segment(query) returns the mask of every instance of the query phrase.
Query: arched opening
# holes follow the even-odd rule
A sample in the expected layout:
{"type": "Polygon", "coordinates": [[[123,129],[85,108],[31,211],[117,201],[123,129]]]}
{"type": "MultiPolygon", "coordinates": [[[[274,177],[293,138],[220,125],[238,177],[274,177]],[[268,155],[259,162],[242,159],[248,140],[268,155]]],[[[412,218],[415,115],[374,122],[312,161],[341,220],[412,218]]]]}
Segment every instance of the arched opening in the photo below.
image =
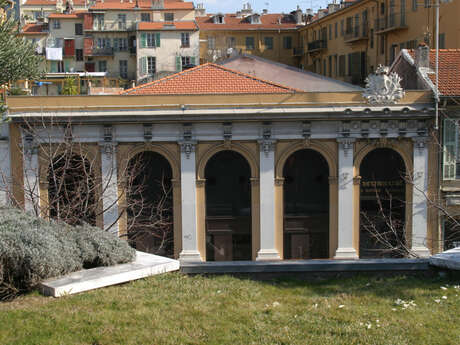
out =
{"type": "Polygon", "coordinates": [[[400,257],[404,254],[406,245],[405,230],[405,206],[406,194],[405,177],[406,171],[403,159],[397,151],[387,148],[380,148],[372,151],[366,155],[362,161],[360,168],[361,181],[360,190],[360,258],[400,257]]]}
{"type": "Polygon", "coordinates": [[[251,260],[252,253],[251,222],[251,186],[250,182],[251,172],[248,162],[242,155],[234,151],[225,150],[217,153],[207,161],[205,169],[206,184],[205,188],[206,202],[206,254],[207,260],[212,261],[251,260]]]}
{"type": "Polygon", "coordinates": [[[173,257],[174,253],[173,205],[172,186],[172,169],[168,160],[159,153],[149,151],[145,151],[136,155],[129,161],[127,175],[131,176],[131,180],[127,180],[127,226],[128,240],[133,247],[141,251],[164,256],[173,257]]]}
{"type": "Polygon", "coordinates": [[[97,202],[95,194],[96,185],[90,162],[84,157],[80,155],[74,155],[64,154],[55,158],[49,167],[47,179],[48,185],[48,196],[49,214],[52,219],[60,220],[72,225],[79,225],[86,223],[96,226],[97,202]]]}
{"type": "Polygon", "coordinates": [[[316,151],[309,149],[304,149],[295,152],[287,159],[283,169],[284,183],[284,259],[316,259],[329,257],[329,166],[324,157],[316,151]]]}

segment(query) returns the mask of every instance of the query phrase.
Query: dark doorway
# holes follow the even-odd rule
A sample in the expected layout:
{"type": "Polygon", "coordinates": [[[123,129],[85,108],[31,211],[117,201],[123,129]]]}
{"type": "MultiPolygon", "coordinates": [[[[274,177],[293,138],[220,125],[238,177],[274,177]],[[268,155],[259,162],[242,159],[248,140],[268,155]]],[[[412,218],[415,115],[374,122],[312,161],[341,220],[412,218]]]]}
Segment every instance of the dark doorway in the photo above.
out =
{"type": "Polygon", "coordinates": [[[167,159],[161,155],[154,152],[146,151],[138,154],[130,160],[127,173],[134,178],[129,182],[127,199],[128,205],[128,240],[132,246],[141,251],[164,256],[174,257],[173,209],[172,186],[171,182],[172,176],[172,169],[167,159]]]}
{"type": "Polygon", "coordinates": [[[329,257],[329,168],[327,162],[321,154],[313,150],[305,149],[293,153],[287,160],[283,169],[284,183],[284,259],[316,259],[329,257]]]}
{"type": "Polygon", "coordinates": [[[405,239],[405,167],[403,159],[396,151],[386,148],[372,150],[363,160],[360,169],[361,180],[360,193],[360,258],[368,258],[400,257],[404,255],[405,239]]]}
{"type": "Polygon", "coordinates": [[[51,218],[62,221],[72,225],[79,225],[86,223],[95,226],[96,220],[97,202],[95,196],[95,181],[91,169],[91,165],[89,161],[83,157],[78,155],[62,155],[54,159],[53,164],[50,165],[48,173],[48,193],[49,213],[51,218]]]}
{"type": "Polygon", "coordinates": [[[213,156],[208,162],[205,169],[206,187],[206,256],[208,261],[252,260],[251,222],[251,186],[250,182],[251,172],[249,164],[243,156],[233,151],[221,151],[213,156]]]}

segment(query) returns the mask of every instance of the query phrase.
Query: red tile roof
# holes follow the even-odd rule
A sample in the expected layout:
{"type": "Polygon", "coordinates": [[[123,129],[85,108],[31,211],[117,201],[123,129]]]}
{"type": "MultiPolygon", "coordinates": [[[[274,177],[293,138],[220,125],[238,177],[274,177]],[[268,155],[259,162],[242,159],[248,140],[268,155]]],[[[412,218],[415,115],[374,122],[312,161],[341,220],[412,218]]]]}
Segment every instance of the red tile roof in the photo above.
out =
{"type": "Polygon", "coordinates": [[[298,90],[273,83],[239,72],[212,63],[208,63],[184,71],[122,92],[123,95],[148,95],[163,94],[174,95],[183,94],[192,95],[215,94],[264,94],[293,93],[298,91],[298,90]]]}
{"type": "MultiPolygon", "coordinates": [[[[139,0],[136,5],[136,0],[132,0],[130,3],[129,0],[125,0],[122,2],[119,0],[110,0],[102,2],[98,0],[97,3],[89,8],[92,10],[128,10],[135,9],[137,4],[139,9],[152,9],[152,0],[139,0]]],[[[164,0],[164,10],[193,10],[194,8],[193,2],[185,2],[178,0],[164,0]]]]}
{"type": "Polygon", "coordinates": [[[43,24],[26,24],[22,29],[21,34],[24,35],[46,35],[47,33],[48,32],[43,32],[43,24]]]}
{"type": "Polygon", "coordinates": [[[181,22],[140,22],[138,25],[138,30],[142,31],[165,30],[198,30],[198,28],[195,22],[191,21],[185,21],[181,22]]]}
{"type": "Polygon", "coordinates": [[[84,13],[87,13],[87,11],[76,11],[74,12],[69,14],[63,13],[51,13],[48,17],[48,18],[53,19],[82,19],[84,13]]]}
{"type": "Polygon", "coordinates": [[[248,18],[239,18],[234,14],[224,14],[224,24],[215,24],[212,18],[214,14],[210,14],[203,17],[197,17],[196,19],[200,30],[259,30],[264,29],[268,30],[283,29],[296,29],[297,25],[293,17],[289,15],[277,14],[272,14],[260,15],[261,24],[251,24],[248,18]]]}
{"type": "MultiPolygon", "coordinates": [[[[27,1],[23,4],[20,5],[22,6],[55,6],[56,4],[56,0],[25,0],[27,1]]],[[[74,7],[77,6],[85,6],[85,0],[74,0],[74,7]]],[[[65,1],[64,4],[65,6],[65,1]]]]}
{"type": "MultiPolygon", "coordinates": [[[[439,49],[439,91],[442,96],[460,96],[460,49],[439,49]]],[[[430,49],[430,67],[434,72],[435,68],[435,49],[430,49]]],[[[430,72],[429,76],[434,85],[435,83],[435,74],[430,72]]],[[[410,49],[409,54],[414,58],[415,56],[415,51],[410,49]]]]}

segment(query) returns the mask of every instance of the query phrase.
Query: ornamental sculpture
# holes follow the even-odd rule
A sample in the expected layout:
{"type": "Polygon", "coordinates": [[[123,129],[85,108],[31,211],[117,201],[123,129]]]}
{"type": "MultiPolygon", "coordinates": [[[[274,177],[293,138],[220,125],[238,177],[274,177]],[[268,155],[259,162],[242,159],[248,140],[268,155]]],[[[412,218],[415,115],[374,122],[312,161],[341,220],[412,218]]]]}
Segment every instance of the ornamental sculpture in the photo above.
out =
{"type": "Polygon", "coordinates": [[[366,85],[363,95],[363,97],[367,99],[368,103],[372,105],[387,105],[396,103],[404,97],[405,93],[400,84],[401,79],[396,72],[389,73],[389,68],[385,66],[379,65],[375,73],[368,76],[365,81],[366,85]]]}

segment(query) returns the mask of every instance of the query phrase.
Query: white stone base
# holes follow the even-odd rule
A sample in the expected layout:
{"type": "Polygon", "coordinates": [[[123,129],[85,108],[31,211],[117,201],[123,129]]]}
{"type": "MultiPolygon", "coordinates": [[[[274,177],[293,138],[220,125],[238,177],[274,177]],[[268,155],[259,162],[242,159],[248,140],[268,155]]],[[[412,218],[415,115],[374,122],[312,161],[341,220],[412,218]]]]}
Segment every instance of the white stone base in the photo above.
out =
{"type": "Polygon", "coordinates": [[[183,250],[179,255],[179,261],[182,262],[200,262],[204,261],[202,259],[199,251],[189,251],[183,250]]]}
{"type": "Polygon", "coordinates": [[[99,267],[72,273],[57,279],[52,279],[42,282],[39,287],[43,294],[48,296],[59,297],[122,283],[147,277],[167,272],[179,270],[180,266],[179,261],[138,251],[134,262],[130,263],[107,267],[99,267]]]}
{"type": "Polygon", "coordinates": [[[276,249],[262,249],[258,252],[257,256],[256,261],[272,261],[281,260],[279,253],[276,249]]]}
{"type": "Polygon", "coordinates": [[[334,257],[334,259],[348,259],[346,260],[353,259],[359,259],[359,257],[355,249],[353,248],[338,248],[334,257]]]}
{"type": "Polygon", "coordinates": [[[431,254],[428,248],[424,246],[420,246],[422,247],[413,247],[411,251],[418,257],[422,258],[426,258],[431,256],[431,254]]]}

